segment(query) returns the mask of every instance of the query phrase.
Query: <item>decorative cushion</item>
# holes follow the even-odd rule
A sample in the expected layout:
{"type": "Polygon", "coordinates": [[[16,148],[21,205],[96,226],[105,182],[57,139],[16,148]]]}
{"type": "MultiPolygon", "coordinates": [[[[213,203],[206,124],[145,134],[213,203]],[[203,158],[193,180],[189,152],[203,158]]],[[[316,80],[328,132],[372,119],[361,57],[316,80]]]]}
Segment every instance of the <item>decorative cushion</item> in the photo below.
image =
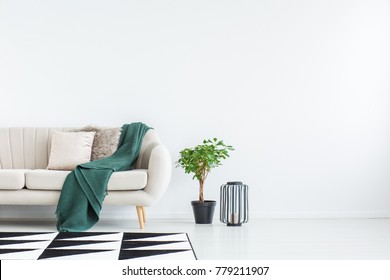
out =
{"type": "Polygon", "coordinates": [[[5,190],[15,190],[22,189],[25,185],[25,175],[26,169],[3,169],[1,170],[0,171],[0,189],[5,190]]]}
{"type": "Polygon", "coordinates": [[[121,133],[121,128],[101,128],[92,126],[88,126],[74,131],[95,132],[95,137],[93,142],[91,160],[92,161],[100,159],[111,156],[117,149],[121,133]]]}
{"type": "MultiPolygon", "coordinates": [[[[43,190],[61,190],[63,186],[65,180],[70,171],[50,170],[28,170],[26,173],[26,186],[28,189],[43,190]]],[[[108,191],[123,190],[138,190],[142,189],[146,186],[147,182],[147,170],[141,169],[135,170],[114,172],[111,177],[107,185],[108,191]]]]}
{"type": "Polygon", "coordinates": [[[92,146],[94,138],[95,132],[64,132],[54,131],[52,137],[51,150],[47,169],[58,170],[73,170],[77,165],[88,162],[90,161],[91,157],[92,146]]]}

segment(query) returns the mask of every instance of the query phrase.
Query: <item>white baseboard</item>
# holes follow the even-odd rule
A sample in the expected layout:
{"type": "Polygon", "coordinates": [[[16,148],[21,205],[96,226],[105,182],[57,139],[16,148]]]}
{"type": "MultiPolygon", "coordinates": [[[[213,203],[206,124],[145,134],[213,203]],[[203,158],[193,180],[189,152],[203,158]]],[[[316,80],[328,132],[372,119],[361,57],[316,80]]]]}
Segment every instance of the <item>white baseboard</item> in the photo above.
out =
{"type": "Polygon", "coordinates": [[[390,211],[343,211],[335,212],[330,211],[328,212],[259,212],[251,214],[250,212],[250,217],[261,219],[345,219],[376,218],[390,218],[390,211]]]}
{"type": "MultiPolygon", "coordinates": [[[[390,211],[330,211],[328,212],[249,212],[249,219],[343,219],[352,218],[356,219],[363,218],[390,218],[390,211]]],[[[14,206],[0,206],[0,218],[5,219],[55,219],[55,206],[14,206]]],[[[137,215],[134,207],[106,207],[101,213],[100,217],[103,219],[137,219],[137,215]]],[[[146,208],[146,212],[147,218],[154,219],[172,219],[176,220],[185,219],[193,219],[193,215],[192,212],[163,212],[146,208]]],[[[215,211],[214,219],[219,219],[219,211],[215,211]]]]}

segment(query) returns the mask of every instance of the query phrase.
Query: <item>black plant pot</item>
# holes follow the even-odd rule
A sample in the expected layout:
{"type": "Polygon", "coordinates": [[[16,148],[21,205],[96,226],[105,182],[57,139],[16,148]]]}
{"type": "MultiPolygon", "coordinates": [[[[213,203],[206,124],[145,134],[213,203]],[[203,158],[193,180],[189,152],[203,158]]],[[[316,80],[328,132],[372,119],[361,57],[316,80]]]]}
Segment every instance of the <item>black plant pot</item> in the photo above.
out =
{"type": "Polygon", "coordinates": [[[197,224],[211,224],[213,220],[214,212],[216,204],[216,201],[205,200],[203,204],[198,201],[192,201],[191,204],[193,208],[194,217],[197,224]]]}

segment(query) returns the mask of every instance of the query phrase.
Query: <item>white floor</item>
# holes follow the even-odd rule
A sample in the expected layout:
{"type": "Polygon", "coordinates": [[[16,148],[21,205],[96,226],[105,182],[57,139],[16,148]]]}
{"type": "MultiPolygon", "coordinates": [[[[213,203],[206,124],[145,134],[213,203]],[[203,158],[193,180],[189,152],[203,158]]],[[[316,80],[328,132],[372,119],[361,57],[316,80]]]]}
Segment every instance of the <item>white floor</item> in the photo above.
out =
{"type": "MultiPolygon", "coordinates": [[[[265,259],[272,260],[281,259],[290,260],[294,259],[335,260],[349,259],[353,260],[357,259],[364,260],[373,259],[378,260],[383,259],[390,260],[390,219],[332,219],[278,220],[264,219],[252,220],[240,227],[228,227],[218,221],[210,225],[197,225],[191,220],[157,220],[149,219],[146,225],[145,232],[184,232],[188,233],[198,259],[208,260],[215,259],[265,259]]],[[[55,221],[50,219],[40,220],[0,219],[0,231],[55,231],[55,221]]],[[[137,220],[102,220],[89,231],[139,231],[137,220]]]]}

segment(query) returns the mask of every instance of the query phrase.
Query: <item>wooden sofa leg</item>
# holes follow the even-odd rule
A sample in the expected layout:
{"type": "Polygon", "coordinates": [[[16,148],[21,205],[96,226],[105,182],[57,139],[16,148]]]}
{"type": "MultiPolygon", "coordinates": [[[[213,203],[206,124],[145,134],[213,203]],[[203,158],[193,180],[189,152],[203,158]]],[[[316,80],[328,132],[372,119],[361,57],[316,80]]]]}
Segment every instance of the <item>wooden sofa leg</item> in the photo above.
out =
{"type": "Polygon", "coordinates": [[[145,218],[144,211],[144,207],[142,206],[136,206],[137,213],[140,227],[142,229],[144,229],[145,218]]]}

